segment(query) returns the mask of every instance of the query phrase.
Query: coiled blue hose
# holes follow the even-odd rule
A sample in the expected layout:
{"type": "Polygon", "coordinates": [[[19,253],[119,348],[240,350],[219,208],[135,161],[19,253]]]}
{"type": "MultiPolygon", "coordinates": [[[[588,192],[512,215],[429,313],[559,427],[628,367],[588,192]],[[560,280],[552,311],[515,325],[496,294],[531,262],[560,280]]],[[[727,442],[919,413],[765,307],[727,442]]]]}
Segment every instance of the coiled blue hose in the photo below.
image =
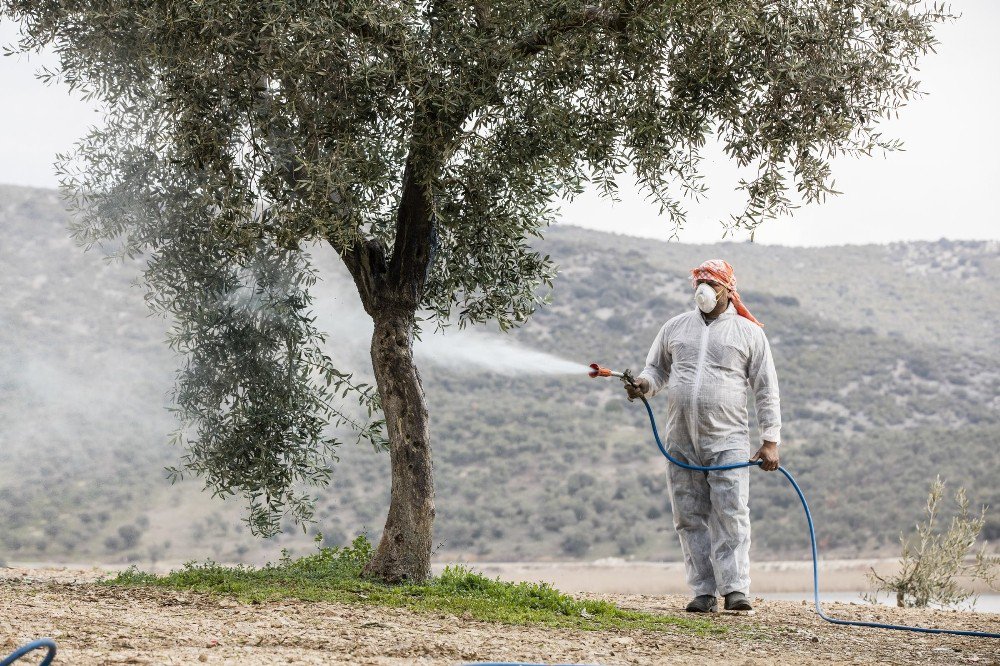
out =
{"type": "Polygon", "coordinates": [[[37,666],[49,666],[54,658],[56,653],[56,643],[50,638],[42,638],[31,642],[19,648],[9,656],[0,661],[0,666],[9,666],[22,657],[35,650],[42,649],[47,649],[47,654],[37,666]]]}
{"type": "MultiPolygon", "coordinates": [[[[820,602],[818,576],[818,555],[814,524],[808,504],[802,490],[789,472],[782,466],[777,469],[784,475],[796,492],[805,512],[810,535],[813,569],[814,601],[817,614],[824,620],[833,624],[847,626],[856,626],[934,634],[945,634],[1000,639],[1000,634],[986,632],[929,628],[871,622],[842,620],[830,617],[824,611],[820,602]]],[[[700,466],[684,463],[669,454],[661,441],[651,406],[645,397],[639,396],[647,410],[656,443],[661,453],[672,463],[686,469],[698,471],[720,471],[761,465],[761,461],[740,463],[718,466],[700,466]]]]}

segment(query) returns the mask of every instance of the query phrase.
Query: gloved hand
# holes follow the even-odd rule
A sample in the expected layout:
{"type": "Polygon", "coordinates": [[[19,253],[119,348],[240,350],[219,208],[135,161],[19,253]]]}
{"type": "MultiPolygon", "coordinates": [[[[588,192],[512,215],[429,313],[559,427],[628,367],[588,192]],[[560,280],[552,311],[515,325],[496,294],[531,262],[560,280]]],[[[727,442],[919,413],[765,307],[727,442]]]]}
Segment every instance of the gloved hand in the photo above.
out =
{"type": "Polygon", "coordinates": [[[628,396],[628,400],[631,401],[642,396],[649,391],[650,385],[648,380],[640,377],[635,379],[635,386],[626,383],[625,388],[628,396]]]}

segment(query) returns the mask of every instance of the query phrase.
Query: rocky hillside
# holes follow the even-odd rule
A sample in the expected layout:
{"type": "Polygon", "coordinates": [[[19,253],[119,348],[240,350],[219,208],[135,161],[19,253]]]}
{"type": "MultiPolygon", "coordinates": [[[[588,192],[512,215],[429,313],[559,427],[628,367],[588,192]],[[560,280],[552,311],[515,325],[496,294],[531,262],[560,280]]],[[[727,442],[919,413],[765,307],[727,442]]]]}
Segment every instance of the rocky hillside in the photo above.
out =
{"type": "MultiPolygon", "coordinates": [[[[418,351],[432,418],[436,462],[439,558],[517,559],[627,557],[658,559],[679,557],[666,494],[664,464],[649,435],[642,408],[623,400],[619,386],[582,377],[496,372],[491,351],[501,344],[515,366],[529,348],[580,362],[638,368],[660,323],[691,306],[686,270],[708,257],[724,257],[736,266],[744,300],[765,326],[775,354],[782,389],[783,462],[798,477],[812,505],[824,554],[850,556],[894,553],[899,533],[917,520],[934,474],[968,489],[974,504],[1000,504],[1000,321],[997,317],[1000,250],[995,242],[945,242],[804,249],[729,243],[706,246],[670,244],[562,227],[551,230],[544,246],[562,268],[549,305],[505,342],[492,332],[450,333],[418,351]]],[[[362,447],[344,447],[330,487],[322,491],[317,523],[307,535],[294,530],[267,541],[254,540],[240,524],[241,506],[208,497],[194,481],[170,487],[162,470],[184,454],[166,444],[174,422],[167,410],[176,361],[163,342],[169,322],[148,316],[135,266],[106,262],[96,250],[86,254],[70,242],[59,196],[47,190],[0,186],[0,502],[0,560],[140,561],[212,558],[260,561],[286,548],[304,550],[316,531],[335,544],[364,529],[377,538],[388,503],[388,459],[362,447]]],[[[754,472],[751,503],[756,557],[807,557],[804,521],[793,493],[778,476],[754,472]]],[[[334,356],[364,376],[365,324],[351,286],[328,254],[316,253],[326,281],[319,287],[317,316],[332,330],[334,356]]],[[[1000,510],[993,510],[985,537],[1000,538],[1000,510]]]]}

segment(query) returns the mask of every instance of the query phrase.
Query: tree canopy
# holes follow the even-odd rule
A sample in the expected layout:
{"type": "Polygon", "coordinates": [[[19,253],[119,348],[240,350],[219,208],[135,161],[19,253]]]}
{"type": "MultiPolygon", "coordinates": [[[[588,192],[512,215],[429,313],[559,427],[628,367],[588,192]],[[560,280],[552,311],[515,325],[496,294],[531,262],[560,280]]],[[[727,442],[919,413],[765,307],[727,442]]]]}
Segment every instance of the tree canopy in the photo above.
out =
{"type": "Polygon", "coordinates": [[[329,243],[345,262],[372,317],[400,308],[440,324],[496,321],[504,329],[526,320],[555,271],[550,259],[532,249],[531,242],[556,217],[556,202],[594,182],[605,196],[615,197],[617,177],[631,166],[642,188],[676,226],[684,223],[684,197],[704,193],[700,159],[707,142],[717,139],[732,160],[756,174],[742,183],[747,203],[727,224],[752,231],[767,218],[788,212],[796,196],[811,202],[832,191],[831,158],[899,147],[877,127],[919,90],[910,72],[935,43],[933,25],[949,16],[947,7],[908,0],[616,0],[597,4],[574,0],[433,1],[173,0],[0,0],[0,11],[21,24],[20,52],[51,46],[60,57],[60,71],[49,73],[106,105],[105,119],[62,162],[63,185],[79,211],[76,233],[82,244],[118,244],[121,256],[145,257],[149,302],[177,322],[172,342],[187,357],[176,390],[187,469],[205,476],[206,484],[222,494],[242,493],[251,501],[251,527],[272,534],[283,511],[308,520],[310,499],[296,492],[297,483],[324,483],[337,442],[330,425],[350,425],[379,446],[386,445],[378,416],[380,392],[358,385],[323,352],[310,310],[308,247],[315,242],[329,243]],[[359,412],[341,404],[352,388],[364,408],[359,412]]]}

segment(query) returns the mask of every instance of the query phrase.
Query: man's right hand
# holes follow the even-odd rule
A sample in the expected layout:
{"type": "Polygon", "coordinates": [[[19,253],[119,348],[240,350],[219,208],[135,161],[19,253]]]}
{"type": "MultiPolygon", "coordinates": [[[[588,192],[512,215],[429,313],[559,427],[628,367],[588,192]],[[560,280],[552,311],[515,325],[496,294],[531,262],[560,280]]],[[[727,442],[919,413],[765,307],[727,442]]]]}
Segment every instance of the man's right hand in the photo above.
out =
{"type": "Polygon", "coordinates": [[[650,385],[648,380],[642,377],[635,379],[635,385],[629,384],[625,384],[625,388],[628,396],[629,402],[644,395],[648,392],[650,385]]]}

